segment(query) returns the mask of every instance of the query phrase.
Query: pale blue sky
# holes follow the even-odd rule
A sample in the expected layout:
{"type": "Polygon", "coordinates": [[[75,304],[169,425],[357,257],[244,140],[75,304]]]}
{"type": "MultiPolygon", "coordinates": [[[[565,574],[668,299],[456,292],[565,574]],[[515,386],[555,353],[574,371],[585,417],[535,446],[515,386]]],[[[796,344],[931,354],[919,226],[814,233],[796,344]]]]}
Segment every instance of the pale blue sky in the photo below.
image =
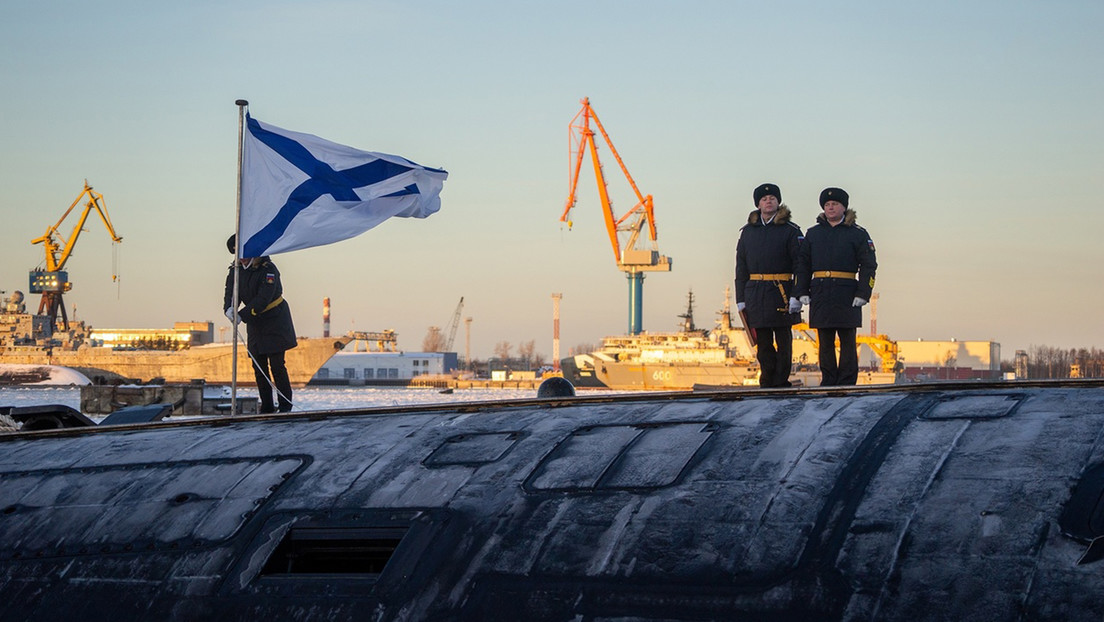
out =
{"type": "MultiPolygon", "coordinates": [[[[36,2],[13,0],[0,4],[0,210],[0,290],[26,289],[26,271],[43,261],[42,248],[28,243],[58,219],[87,179],[103,195],[120,236],[120,285],[112,285],[110,242],[98,221],[89,225],[69,266],[78,316],[99,327],[161,327],[178,320],[221,319],[221,288],[229,258],[223,242],[233,227],[236,174],[237,98],[246,98],[258,120],[368,150],[393,153],[449,171],[440,212],[426,220],[393,220],[349,242],[277,256],[300,335],[321,335],[321,298],[331,296],[333,331],[396,329],[404,349],[417,350],[429,324],[446,326],[461,295],[472,324],[473,356],[489,356],[496,342],[537,340],[537,351],[551,355],[551,292],[562,292],[562,350],[626,329],[627,286],[608,249],[592,175],[585,170],[572,232],[558,224],[568,182],[567,124],[588,96],[642,191],[655,197],[660,252],[673,257],[674,271],[646,277],[644,329],[673,330],[693,287],[699,325],[709,326],[732,278],[733,246],[759,182],[778,183],[800,226],[813,225],[822,187],[842,186],[879,249],[879,330],[897,339],[996,340],[1005,359],[1033,344],[1104,347],[1099,238],[1104,190],[1104,38],[1104,3],[1096,2],[700,2],[36,2]]],[[[619,211],[632,206],[626,188],[610,181],[619,211]]],[[[617,165],[602,149],[610,178],[617,165]]]]}

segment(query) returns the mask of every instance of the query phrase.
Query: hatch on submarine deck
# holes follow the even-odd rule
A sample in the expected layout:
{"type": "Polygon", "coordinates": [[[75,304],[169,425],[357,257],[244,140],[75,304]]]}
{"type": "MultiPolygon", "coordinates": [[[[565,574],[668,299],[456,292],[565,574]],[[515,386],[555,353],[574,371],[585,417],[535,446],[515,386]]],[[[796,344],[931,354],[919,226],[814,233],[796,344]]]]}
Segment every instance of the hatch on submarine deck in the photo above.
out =
{"type": "Polygon", "coordinates": [[[1104,382],[1070,381],[632,395],[307,413],[0,434],[0,620],[117,619],[200,620],[276,619],[471,620],[925,620],[1100,619],[1104,613],[1104,576],[1098,539],[1104,532],[1104,382]]]}

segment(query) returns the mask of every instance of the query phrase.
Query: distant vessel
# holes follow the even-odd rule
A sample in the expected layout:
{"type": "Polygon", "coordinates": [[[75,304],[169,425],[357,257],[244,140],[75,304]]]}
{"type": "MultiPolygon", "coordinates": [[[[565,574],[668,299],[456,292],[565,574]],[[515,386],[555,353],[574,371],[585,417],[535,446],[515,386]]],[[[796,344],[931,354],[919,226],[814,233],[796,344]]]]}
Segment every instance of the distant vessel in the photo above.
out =
{"type": "MultiPolygon", "coordinates": [[[[636,335],[609,336],[603,339],[601,348],[593,352],[575,355],[562,360],[561,367],[565,377],[578,387],[597,387],[621,390],[687,390],[695,388],[738,387],[758,387],[759,369],[752,345],[745,328],[733,324],[729,301],[731,296],[726,288],[725,302],[713,331],[696,328],[693,318],[693,293],[689,294],[687,311],[681,318],[680,330],[673,332],[646,332],[636,335]]],[[[820,373],[814,365],[799,364],[790,376],[795,385],[814,386],[819,384],[820,373]]],[[[897,375],[883,366],[883,370],[861,372],[857,384],[893,384],[897,375]]],[[[859,338],[880,353],[888,340],[859,338]]],[[[801,340],[795,338],[795,361],[800,359],[797,351],[801,340]]],[[[799,324],[794,330],[808,328],[799,324]]],[[[809,341],[808,334],[803,333],[804,341],[809,341]]]]}
{"type": "MultiPolygon", "coordinates": [[[[159,379],[166,383],[187,383],[194,379],[203,379],[209,383],[229,383],[232,379],[232,344],[207,344],[176,350],[117,349],[95,345],[90,327],[80,321],[67,321],[68,329],[58,329],[49,316],[26,313],[22,292],[16,291],[0,307],[0,363],[64,366],[79,371],[94,381],[99,377],[105,380],[119,377],[144,382],[159,379]]],[[[322,365],[353,339],[350,335],[332,338],[299,338],[297,347],[286,352],[286,362],[290,380],[294,385],[305,385],[322,365]]],[[[251,385],[254,381],[250,360],[243,344],[238,347],[238,383],[251,385]]]]}

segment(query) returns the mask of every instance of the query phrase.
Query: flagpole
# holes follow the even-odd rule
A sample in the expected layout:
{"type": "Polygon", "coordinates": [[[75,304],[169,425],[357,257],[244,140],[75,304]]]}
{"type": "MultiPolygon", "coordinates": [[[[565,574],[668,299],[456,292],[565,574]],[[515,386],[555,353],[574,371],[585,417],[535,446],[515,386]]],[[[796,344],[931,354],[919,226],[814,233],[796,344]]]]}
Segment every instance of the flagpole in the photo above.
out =
{"type": "Polygon", "coordinates": [[[242,187],[244,122],[245,109],[248,105],[248,100],[239,99],[234,102],[239,107],[238,164],[235,229],[235,247],[233,265],[234,273],[232,303],[233,316],[232,325],[233,332],[232,359],[232,386],[231,417],[236,416],[237,412],[238,330],[237,312],[240,298],[239,288],[240,264],[239,259],[241,248],[240,226],[242,187]]]}

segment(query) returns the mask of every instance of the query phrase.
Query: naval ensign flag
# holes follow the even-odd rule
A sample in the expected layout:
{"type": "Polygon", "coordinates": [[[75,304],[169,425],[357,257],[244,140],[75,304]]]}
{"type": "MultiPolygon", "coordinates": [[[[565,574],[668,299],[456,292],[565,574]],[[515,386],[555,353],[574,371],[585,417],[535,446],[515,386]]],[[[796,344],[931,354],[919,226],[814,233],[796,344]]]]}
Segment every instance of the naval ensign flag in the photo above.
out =
{"type": "Polygon", "coordinates": [[[440,210],[440,193],[448,174],[446,170],[424,167],[398,156],[357,150],[307,134],[289,131],[258,121],[246,115],[247,127],[244,138],[240,225],[241,257],[256,257],[328,244],[354,237],[393,216],[424,218],[440,210]]]}

